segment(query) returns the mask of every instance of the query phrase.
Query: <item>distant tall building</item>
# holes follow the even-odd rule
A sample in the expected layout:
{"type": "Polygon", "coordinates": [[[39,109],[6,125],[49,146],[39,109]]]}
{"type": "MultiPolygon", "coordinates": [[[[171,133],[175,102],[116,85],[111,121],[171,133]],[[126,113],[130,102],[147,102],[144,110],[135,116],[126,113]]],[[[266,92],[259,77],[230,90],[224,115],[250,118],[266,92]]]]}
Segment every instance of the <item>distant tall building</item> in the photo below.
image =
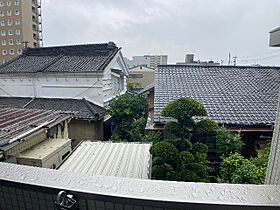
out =
{"type": "Polygon", "coordinates": [[[185,62],[177,62],[176,65],[201,65],[216,66],[220,65],[220,63],[212,61],[201,61],[199,60],[195,61],[194,58],[194,54],[187,54],[185,57],[185,62]]]}
{"type": "Polygon", "coordinates": [[[138,66],[144,66],[152,68],[154,68],[158,65],[162,65],[167,64],[168,56],[169,55],[146,55],[142,56],[133,56],[131,61],[127,59],[127,63],[130,69],[131,68],[138,66]]]}
{"type": "Polygon", "coordinates": [[[0,57],[0,64],[4,63],[13,58],[21,54],[22,54],[22,48],[26,45],[29,47],[42,47],[42,30],[41,7],[41,0],[0,0],[0,29],[1,33],[0,38],[0,44],[1,48],[0,57]]]}

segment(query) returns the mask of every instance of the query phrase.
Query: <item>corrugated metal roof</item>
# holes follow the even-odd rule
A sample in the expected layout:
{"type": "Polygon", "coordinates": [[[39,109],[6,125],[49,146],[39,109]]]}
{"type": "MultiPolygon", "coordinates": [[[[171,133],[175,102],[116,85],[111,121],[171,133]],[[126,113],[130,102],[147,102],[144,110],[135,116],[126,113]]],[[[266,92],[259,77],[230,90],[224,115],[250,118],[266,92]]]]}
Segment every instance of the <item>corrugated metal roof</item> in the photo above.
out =
{"type": "Polygon", "coordinates": [[[73,117],[73,113],[66,113],[61,111],[45,110],[30,109],[8,108],[0,108],[0,149],[4,150],[9,145],[14,145],[15,142],[22,141],[27,139],[35,133],[48,129],[69,118],[73,117]]]}
{"type": "Polygon", "coordinates": [[[77,148],[59,168],[59,170],[67,171],[90,174],[121,177],[122,177],[149,179],[150,169],[151,165],[150,164],[151,156],[149,151],[152,144],[132,143],[124,143],[102,142],[95,142],[85,141],[77,148]]]}

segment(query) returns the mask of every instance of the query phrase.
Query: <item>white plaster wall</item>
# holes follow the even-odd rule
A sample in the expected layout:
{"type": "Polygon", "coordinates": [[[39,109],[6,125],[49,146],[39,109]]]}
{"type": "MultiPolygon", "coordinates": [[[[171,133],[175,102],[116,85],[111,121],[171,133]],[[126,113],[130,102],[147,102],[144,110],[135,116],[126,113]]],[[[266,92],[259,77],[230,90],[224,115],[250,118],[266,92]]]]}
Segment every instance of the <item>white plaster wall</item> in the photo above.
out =
{"type": "Polygon", "coordinates": [[[10,75],[0,75],[0,96],[9,96],[30,97],[37,96],[35,97],[58,98],[74,98],[76,99],[85,98],[89,100],[98,105],[103,106],[102,78],[102,74],[90,73],[87,74],[83,73],[73,74],[69,73],[65,74],[52,74],[46,73],[44,74],[26,74],[20,75],[16,74],[10,75]]]}
{"type": "Polygon", "coordinates": [[[104,106],[106,106],[112,98],[116,97],[118,94],[122,94],[126,92],[126,77],[128,74],[128,68],[124,61],[123,57],[120,51],[118,53],[106,68],[104,72],[103,83],[104,106]],[[123,79],[118,78],[117,75],[112,74],[111,69],[118,69],[123,71],[124,75],[125,75],[123,79]]]}

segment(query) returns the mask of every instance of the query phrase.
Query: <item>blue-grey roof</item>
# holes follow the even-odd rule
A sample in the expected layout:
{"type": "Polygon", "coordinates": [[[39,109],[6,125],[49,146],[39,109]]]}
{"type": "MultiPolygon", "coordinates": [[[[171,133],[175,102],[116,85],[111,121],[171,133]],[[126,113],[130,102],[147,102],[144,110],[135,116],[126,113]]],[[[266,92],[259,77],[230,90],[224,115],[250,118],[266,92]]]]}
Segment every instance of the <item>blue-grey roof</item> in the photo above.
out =
{"type": "MultiPolygon", "coordinates": [[[[195,66],[173,65],[161,65],[156,69],[155,78],[155,99],[154,122],[166,122],[167,119],[159,116],[162,110],[169,102],[182,97],[189,97],[197,100],[203,104],[208,112],[209,118],[220,124],[255,125],[273,125],[276,117],[278,91],[280,86],[280,67],[257,67],[235,66],[195,66]]],[[[198,117],[196,120],[203,119],[198,117]]]]}
{"type": "Polygon", "coordinates": [[[85,120],[97,121],[103,118],[105,114],[105,109],[85,99],[72,99],[50,98],[41,98],[21,97],[0,97],[0,108],[20,108],[50,110],[57,110],[74,112],[75,114],[74,118],[78,119],[85,120]]]}
{"type": "Polygon", "coordinates": [[[22,55],[15,58],[0,67],[0,74],[26,73],[49,72],[91,72],[102,71],[109,63],[120,49],[114,43],[110,42],[109,43],[66,46],[49,47],[39,48],[28,48],[24,50],[22,55]]]}

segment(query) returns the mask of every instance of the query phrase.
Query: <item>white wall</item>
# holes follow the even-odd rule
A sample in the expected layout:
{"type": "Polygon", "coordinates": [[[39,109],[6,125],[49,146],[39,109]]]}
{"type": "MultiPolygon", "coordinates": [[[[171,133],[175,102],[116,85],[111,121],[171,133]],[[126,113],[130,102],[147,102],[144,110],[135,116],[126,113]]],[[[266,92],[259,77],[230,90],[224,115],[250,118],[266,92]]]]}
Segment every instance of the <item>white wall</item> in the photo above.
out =
{"type": "Polygon", "coordinates": [[[89,73],[47,73],[25,74],[12,74],[8,75],[0,74],[0,96],[34,97],[59,98],[71,98],[78,99],[85,98],[100,106],[104,106],[105,104],[119,93],[125,92],[126,83],[126,79],[119,80],[119,78],[112,76],[111,68],[122,70],[127,74],[128,69],[123,60],[121,52],[118,52],[117,54],[105,69],[104,72],[97,73],[93,72],[89,73]],[[123,91],[119,91],[117,83],[122,87],[123,91]]]}
{"type": "Polygon", "coordinates": [[[37,96],[35,97],[70,98],[86,98],[91,101],[99,105],[103,105],[102,86],[102,74],[98,74],[94,73],[88,74],[77,73],[75,74],[71,73],[63,74],[51,74],[47,73],[43,74],[42,73],[38,74],[24,74],[20,75],[18,74],[14,74],[9,76],[5,75],[0,75],[0,96],[9,96],[30,97],[37,96]]]}
{"type": "Polygon", "coordinates": [[[108,104],[111,99],[120,94],[122,94],[126,92],[126,78],[128,74],[128,68],[123,59],[121,52],[118,52],[117,56],[115,56],[115,57],[106,68],[104,72],[103,83],[104,107],[108,104]],[[122,78],[118,75],[114,73],[112,73],[111,69],[116,69],[123,70],[123,72],[125,76],[122,78]]]}

